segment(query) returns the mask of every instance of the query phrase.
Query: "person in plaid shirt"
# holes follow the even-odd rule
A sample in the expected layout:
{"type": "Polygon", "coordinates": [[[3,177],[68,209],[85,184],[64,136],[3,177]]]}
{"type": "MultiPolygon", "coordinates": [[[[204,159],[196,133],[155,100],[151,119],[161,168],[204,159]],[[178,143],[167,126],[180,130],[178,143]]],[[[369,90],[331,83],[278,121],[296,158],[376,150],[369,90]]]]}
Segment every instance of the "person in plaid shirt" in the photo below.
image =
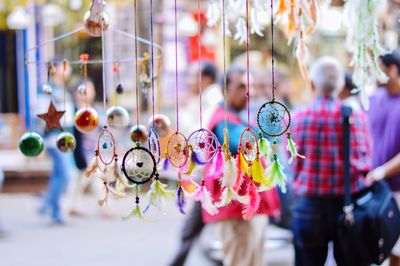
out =
{"type": "MultiPolygon", "coordinates": [[[[310,70],[311,85],[316,97],[308,106],[294,114],[292,121],[291,133],[299,148],[299,153],[306,156],[306,160],[296,160],[293,166],[294,177],[292,188],[296,198],[293,208],[293,229],[295,245],[295,262],[296,266],[324,265],[327,255],[329,242],[334,242],[334,256],[338,265],[346,265],[344,258],[340,251],[340,244],[336,239],[336,222],[342,210],[344,189],[344,163],[342,153],[342,142],[343,138],[341,116],[341,109],[342,103],[337,96],[344,83],[344,73],[338,61],[331,57],[322,57],[315,62],[310,70]]],[[[370,170],[371,160],[371,147],[366,114],[360,111],[353,110],[351,121],[351,189],[353,194],[359,193],[365,186],[365,175],[370,170]]]]}

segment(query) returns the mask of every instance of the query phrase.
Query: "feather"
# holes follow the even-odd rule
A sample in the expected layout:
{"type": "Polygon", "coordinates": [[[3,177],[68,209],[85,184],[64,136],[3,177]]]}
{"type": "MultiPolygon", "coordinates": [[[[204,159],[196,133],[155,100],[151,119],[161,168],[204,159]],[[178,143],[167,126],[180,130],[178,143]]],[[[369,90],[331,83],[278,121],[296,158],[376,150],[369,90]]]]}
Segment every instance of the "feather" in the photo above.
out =
{"type": "Polygon", "coordinates": [[[200,201],[202,206],[205,211],[211,215],[215,215],[219,212],[215,205],[213,204],[212,197],[210,193],[207,189],[203,182],[203,184],[192,194],[192,196],[195,200],[200,201]]]}
{"type": "Polygon", "coordinates": [[[193,171],[196,167],[196,162],[193,154],[194,152],[191,146],[189,146],[190,158],[189,166],[188,167],[185,173],[183,174],[187,175],[191,175],[193,172],[193,171]]]}
{"type": "Polygon", "coordinates": [[[213,163],[210,169],[210,175],[213,176],[215,176],[217,180],[218,179],[223,175],[224,164],[224,160],[223,151],[221,147],[220,148],[219,146],[218,151],[213,161],[213,163]]]}
{"type": "Polygon", "coordinates": [[[266,179],[264,171],[260,158],[258,157],[257,157],[251,166],[252,177],[253,181],[261,185],[266,187],[270,187],[271,186],[271,182],[266,179]]]}
{"type": "Polygon", "coordinates": [[[223,190],[221,195],[220,202],[219,201],[216,205],[217,208],[229,205],[231,202],[231,201],[235,200],[243,204],[247,204],[249,203],[249,199],[248,195],[244,195],[242,196],[237,193],[232,187],[228,186],[226,186],[223,190]]]}
{"type": "Polygon", "coordinates": [[[85,173],[86,176],[89,177],[96,173],[96,172],[98,168],[98,159],[97,150],[96,152],[96,156],[94,157],[89,165],[86,170],[85,173]]]}
{"type": "Polygon", "coordinates": [[[244,171],[242,167],[241,161],[238,154],[238,156],[236,156],[236,164],[237,174],[236,176],[234,189],[235,191],[239,191],[242,184],[244,180],[244,171]]]}
{"type": "Polygon", "coordinates": [[[266,159],[270,157],[271,151],[271,145],[269,141],[260,134],[258,143],[260,154],[266,159]]]}
{"type": "Polygon", "coordinates": [[[223,175],[221,179],[221,184],[223,187],[227,186],[234,187],[236,183],[238,169],[236,167],[234,158],[231,157],[230,159],[225,162],[223,170],[223,175]]]}
{"type": "Polygon", "coordinates": [[[105,190],[105,194],[103,198],[97,201],[98,205],[101,206],[102,206],[107,203],[108,199],[109,189],[106,182],[102,183],[104,184],[105,190]]]}
{"type": "Polygon", "coordinates": [[[290,133],[288,133],[287,136],[288,141],[287,146],[287,151],[289,151],[291,155],[288,161],[289,165],[290,163],[291,165],[296,157],[301,157],[299,158],[305,159],[305,156],[298,154],[296,146],[296,144],[292,138],[290,133]]]}
{"type": "Polygon", "coordinates": [[[287,9],[286,4],[286,0],[279,0],[278,10],[277,11],[275,15],[276,16],[277,16],[281,15],[285,13],[287,9]]]}
{"type": "Polygon", "coordinates": [[[196,151],[192,151],[191,156],[191,158],[196,165],[204,165],[208,163],[205,163],[205,162],[201,160],[200,156],[196,151]]]}
{"type": "Polygon", "coordinates": [[[165,171],[167,171],[169,167],[170,162],[169,161],[168,157],[165,157],[162,164],[163,165],[162,169],[165,171]]]}
{"type": "Polygon", "coordinates": [[[309,35],[313,33],[318,22],[318,17],[319,19],[318,12],[318,5],[317,0],[311,0],[309,5],[308,10],[312,24],[306,30],[306,35],[309,35]]]}
{"type": "Polygon", "coordinates": [[[150,187],[150,189],[148,193],[149,199],[150,204],[154,206],[160,210],[162,210],[162,209],[164,205],[163,199],[173,199],[175,194],[176,193],[172,190],[168,190],[167,187],[169,187],[165,184],[164,184],[156,177],[154,181],[152,183],[150,187]]]}
{"type": "Polygon", "coordinates": [[[273,157],[274,157],[273,162],[268,168],[267,170],[267,174],[271,180],[271,184],[273,185],[278,184],[281,189],[281,190],[284,194],[286,191],[286,183],[287,177],[283,171],[283,167],[280,163],[278,159],[277,154],[274,154],[273,157]]]}
{"type": "Polygon", "coordinates": [[[242,211],[242,216],[244,220],[248,220],[250,219],[256,214],[260,204],[260,196],[258,192],[257,193],[257,188],[253,182],[250,182],[248,189],[248,193],[247,194],[249,198],[249,203],[246,205],[244,207],[242,211]]]}
{"type": "Polygon", "coordinates": [[[136,216],[137,217],[140,219],[144,219],[145,218],[142,211],[141,210],[139,203],[136,203],[136,205],[134,209],[126,216],[122,217],[123,221],[125,221],[131,218],[136,216]]]}
{"type": "Polygon", "coordinates": [[[308,49],[305,44],[302,31],[300,31],[299,35],[300,35],[297,41],[296,53],[295,54],[299,66],[300,72],[304,80],[308,80],[308,71],[306,65],[308,61],[309,57],[309,53],[308,49]]]}
{"type": "Polygon", "coordinates": [[[179,210],[182,214],[186,214],[184,208],[186,203],[184,195],[184,191],[182,187],[182,186],[179,185],[176,192],[176,203],[179,209],[179,210]]]}

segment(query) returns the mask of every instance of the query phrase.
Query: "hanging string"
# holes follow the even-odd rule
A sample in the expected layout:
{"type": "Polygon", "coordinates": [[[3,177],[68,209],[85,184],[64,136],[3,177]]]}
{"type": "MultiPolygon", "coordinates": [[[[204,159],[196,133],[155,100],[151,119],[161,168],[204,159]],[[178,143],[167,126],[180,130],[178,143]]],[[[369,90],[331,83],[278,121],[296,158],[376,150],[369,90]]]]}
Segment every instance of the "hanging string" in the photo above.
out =
{"type": "Polygon", "coordinates": [[[179,90],[178,85],[179,84],[178,77],[179,79],[178,72],[178,41],[177,22],[177,0],[175,0],[174,3],[174,13],[175,19],[174,23],[175,31],[175,69],[176,89],[176,122],[177,132],[179,132],[179,90]]]}
{"type": "MultiPolygon", "coordinates": [[[[66,110],[66,79],[67,61],[65,58],[63,61],[62,84],[63,88],[63,108],[65,112],[66,110]]],[[[66,125],[67,124],[66,115],[64,115],[64,124],[65,122],[63,129],[64,131],[64,128],[66,125]]]]}
{"type": "Polygon", "coordinates": [[[201,60],[202,56],[201,51],[201,29],[200,10],[200,0],[197,1],[198,17],[198,36],[197,40],[198,48],[198,67],[199,67],[198,71],[198,75],[199,83],[198,81],[199,87],[199,97],[200,105],[199,109],[200,115],[200,127],[201,129],[203,124],[202,121],[202,113],[203,115],[202,108],[202,77],[201,60]]]}
{"type": "MultiPolygon", "coordinates": [[[[138,55],[138,43],[136,38],[135,40],[135,65],[136,85],[136,109],[137,107],[136,119],[137,127],[139,127],[139,103],[139,90],[138,81],[139,77],[138,68],[138,59],[137,61],[138,55]]],[[[134,32],[135,36],[138,36],[137,31],[137,0],[134,0],[134,32]]]]}
{"type": "Polygon", "coordinates": [[[155,80],[154,65],[154,42],[153,23],[153,0],[150,0],[150,38],[151,46],[150,44],[151,54],[151,80],[152,100],[152,127],[155,128],[155,119],[154,121],[155,113],[155,88],[154,84],[155,80]]]}
{"type": "MultiPolygon", "coordinates": [[[[104,18],[103,20],[104,14],[104,4],[102,4],[101,15],[101,33],[102,51],[102,61],[103,59],[102,68],[102,75],[103,93],[103,106],[105,113],[107,108],[106,97],[106,92],[105,67],[106,65],[104,61],[105,57],[105,47],[104,24],[104,18]]],[[[86,89],[87,91],[87,86],[86,89]]]]}
{"type": "Polygon", "coordinates": [[[249,2],[250,1],[246,0],[246,53],[247,77],[247,108],[248,124],[248,128],[250,128],[250,77],[249,72],[250,74],[249,63],[249,2]]]}
{"type": "Polygon", "coordinates": [[[224,104],[224,124],[225,130],[227,127],[227,82],[226,63],[226,24],[225,19],[226,21],[225,14],[225,0],[222,0],[222,5],[223,5],[222,9],[223,27],[222,31],[223,33],[223,84],[224,104]]]}
{"type": "Polygon", "coordinates": [[[274,67],[275,63],[274,54],[274,29],[273,10],[273,0],[271,0],[270,3],[271,9],[271,13],[270,17],[271,21],[271,49],[272,49],[271,53],[272,61],[271,59],[272,65],[271,71],[272,77],[272,101],[276,100],[275,99],[275,72],[274,67]]]}

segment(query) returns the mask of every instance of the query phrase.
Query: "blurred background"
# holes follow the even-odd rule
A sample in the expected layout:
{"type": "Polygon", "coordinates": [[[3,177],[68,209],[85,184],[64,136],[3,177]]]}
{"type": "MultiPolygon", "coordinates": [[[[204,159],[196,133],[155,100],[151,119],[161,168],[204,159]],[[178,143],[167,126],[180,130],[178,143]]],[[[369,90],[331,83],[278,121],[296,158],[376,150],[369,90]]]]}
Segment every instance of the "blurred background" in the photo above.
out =
{"type": "MultiPolygon", "coordinates": [[[[35,117],[44,108],[38,96],[38,89],[47,79],[46,62],[59,55],[72,62],[78,61],[81,54],[88,53],[91,60],[101,60],[104,48],[104,58],[111,61],[105,65],[103,83],[103,64],[89,64],[88,75],[94,83],[96,95],[94,104],[104,122],[103,89],[107,98],[107,106],[115,104],[115,88],[119,82],[124,85],[124,95],[118,99],[118,103],[130,112],[131,125],[135,124],[136,114],[140,113],[140,123],[147,125],[152,110],[151,91],[147,86],[140,89],[141,103],[137,111],[135,96],[135,69],[133,60],[119,63],[119,78],[113,71],[113,65],[120,59],[141,56],[150,50],[149,45],[139,41],[138,55],[135,55],[134,40],[121,32],[106,31],[103,48],[101,38],[92,37],[84,31],[68,34],[83,26],[83,15],[90,8],[91,0],[0,0],[0,166],[5,176],[0,199],[0,265],[127,265],[168,265],[178,247],[181,223],[184,218],[176,209],[173,202],[169,202],[163,213],[150,212],[146,221],[134,219],[126,222],[121,222],[120,215],[127,213],[134,202],[134,198],[110,203],[109,212],[102,212],[96,203],[97,197],[88,191],[78,206],[85,211],[80,215],[66,217],[67,223],[61,227],[52,225],[37,213],[41,196],[46,187],[53,164],[45,152],[35,159],[25,157],[18,151],[18,140],[27,128],[27,107],[35,117]],[[52,41],[65,33],[69,36],[52,41]],[[30,97],[25,99],[28,90],[30,97]]],[[[223,47],[221,26],[207,27],[207,1],[201,1],[201,13],[197,12],[197,1],[180,0],[178,4],[178,62],[180,105],[185,106],[192,94],[187,81],[187,70],[191,64],[199,59],[197,39],[200,33],[202,57],[216,64],[221,75],[223,68],[223,47]],[[201,28],[198,33],[198,22],[201,28]]],[[[171,121],[171,133],[175,125],[175,89],[174,0],[154,0],[154,42],[160,46],[155,48],[156,62],[155,111],[167,115],[171,121]]],[[[343,24],[343,0],[332,0],[330,4],[322,6],[320,13],[320,22],[315,32],[306,41],[311,53],[310,63],[315,58],[327,54],[338,57],[344,65],[349,66],[350,57],[345,46],[346,30],[343,24]]],[[[277,66],[278,89],[292,108],[307,103],[310,98],[294,57],[294,45],[287,45],[286,21],[278,21],[275,31],[275,58],[277,66]]],[[[264,38],[255,34],[251,35],[250,52],[251,70],[261,74],[261,90],[271,90],[271,47],[269,14],[260,14],[259,22],[262,26],[264,38]]],[[[393,50],[398,47],[400,32],[400,0],[388,0],[380,15],[379,31],[382,45],[393,50]]],[[[267,247],[270,251],[268,257],[272,265],[290,265],[294,262],[289,232],[276,227],[272,229],[267,247]]],[[[133,0],[108,0],[106,8],[111,27],[129,34],[134,34],[133,0]]],[[[207,238],[194,248],[188,265],[218,265],[220,251],[211,231],[207,238]]],[[[150,41],[150,1],[138,1],[138,36],[150,41]]],[[[245,46],[227,36],[226,53],[227,63],[245,64],[245,46]]],[[[81,76],[80,64],[71,64],[71,77],[66,81],[70,91],[75,91],[81,76]]],[[[131,146],[128,129],[115,132],[121,150],[125,150],[131,146]]],[[[71,205],[71,188],[63,200],[63,209],[68,210],[71,205]]],[[[165,173],[163,177],[167,182],[175,183],[175,173],[165,173]]],[[[234,29],[235,14],[228,14],[230,29],[234,29]]],[[[161,139],[161,146],[165,147],[168,136],[161,139]]]]}

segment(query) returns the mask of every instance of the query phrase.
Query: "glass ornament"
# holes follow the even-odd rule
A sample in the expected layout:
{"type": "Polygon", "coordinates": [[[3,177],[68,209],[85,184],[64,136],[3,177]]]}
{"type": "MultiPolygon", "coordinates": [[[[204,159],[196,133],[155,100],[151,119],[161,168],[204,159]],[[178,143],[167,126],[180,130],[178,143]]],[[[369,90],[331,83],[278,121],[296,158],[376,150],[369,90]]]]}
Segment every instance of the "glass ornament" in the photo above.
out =
{"type": "Polygon", "coordinates": [[[51,85],[48,83],[44,83],[42,86],[42,92],[46,94],[51,95],[53,90],[51,85]]]}
{"type": "Polygon", "coordinates": [[[143,144],[147,141],[148,137],[148,132],[145,126],[141,125],[135,125],[131,127],[130,133],[131,139],[134,143],[139,142],[143,144]]]}
{"type": "Polygon", "coordinates": [[[153,117],[151,117],[148,123],[148,127],[151,128],[153,127],[153,123],[154,124],[154,128],[156,131],[158,135],[158,137],[165,137],[169,134],[170,130],[171,122],[169,118],[165,115],[161,114],[155,114],[153,120],[153,117]]]}
{"type": "Polygon", "coordinates": [[[73,134],[72,134],[68,132],[63,132],[57,136],[56,144],[59,151],[64,152],[72,152],[75,150],[76,146],[76,140],[73,134]]]}
{"type": "Polygon", "coordinates": [[[44,142],[41,136],[38,134],[34,132],[26,132],[20,139],[19,143],[19,147],[20,151],[26,156],[29,157],[33,157],[37,156],[43,151],[44,147],[44,142]]]}
{"type": "Polygon", "coordinates": [[[97,112],[95,109],[88,107],[83,107],[78,110],[75,115],[75,125],[78,130],[83,133],[87,133],[95,130],[98,128],[99,120],[97,112]]]}
{"type": "Polygon", "coordinates": [[[84,16],[84,25],[86,30],[91,36],[95,37],[99,37],[102,35],[102,31],[106,31],[108,29],[109,25],[109,19],[107,15],[104,11],[105,5],[104,1],[100,0],[92,0],[92,3],[89,11],[86,12],[84,16]]]}
{"type": "Polygon", "coordinates": [[[113,106],[108,109],[106,113],[107,120],[107,124],[112,128],[121,128],[126,127],[129,123],[129,115],[128,111],[124,108],[120,106],[113,106]]]}

